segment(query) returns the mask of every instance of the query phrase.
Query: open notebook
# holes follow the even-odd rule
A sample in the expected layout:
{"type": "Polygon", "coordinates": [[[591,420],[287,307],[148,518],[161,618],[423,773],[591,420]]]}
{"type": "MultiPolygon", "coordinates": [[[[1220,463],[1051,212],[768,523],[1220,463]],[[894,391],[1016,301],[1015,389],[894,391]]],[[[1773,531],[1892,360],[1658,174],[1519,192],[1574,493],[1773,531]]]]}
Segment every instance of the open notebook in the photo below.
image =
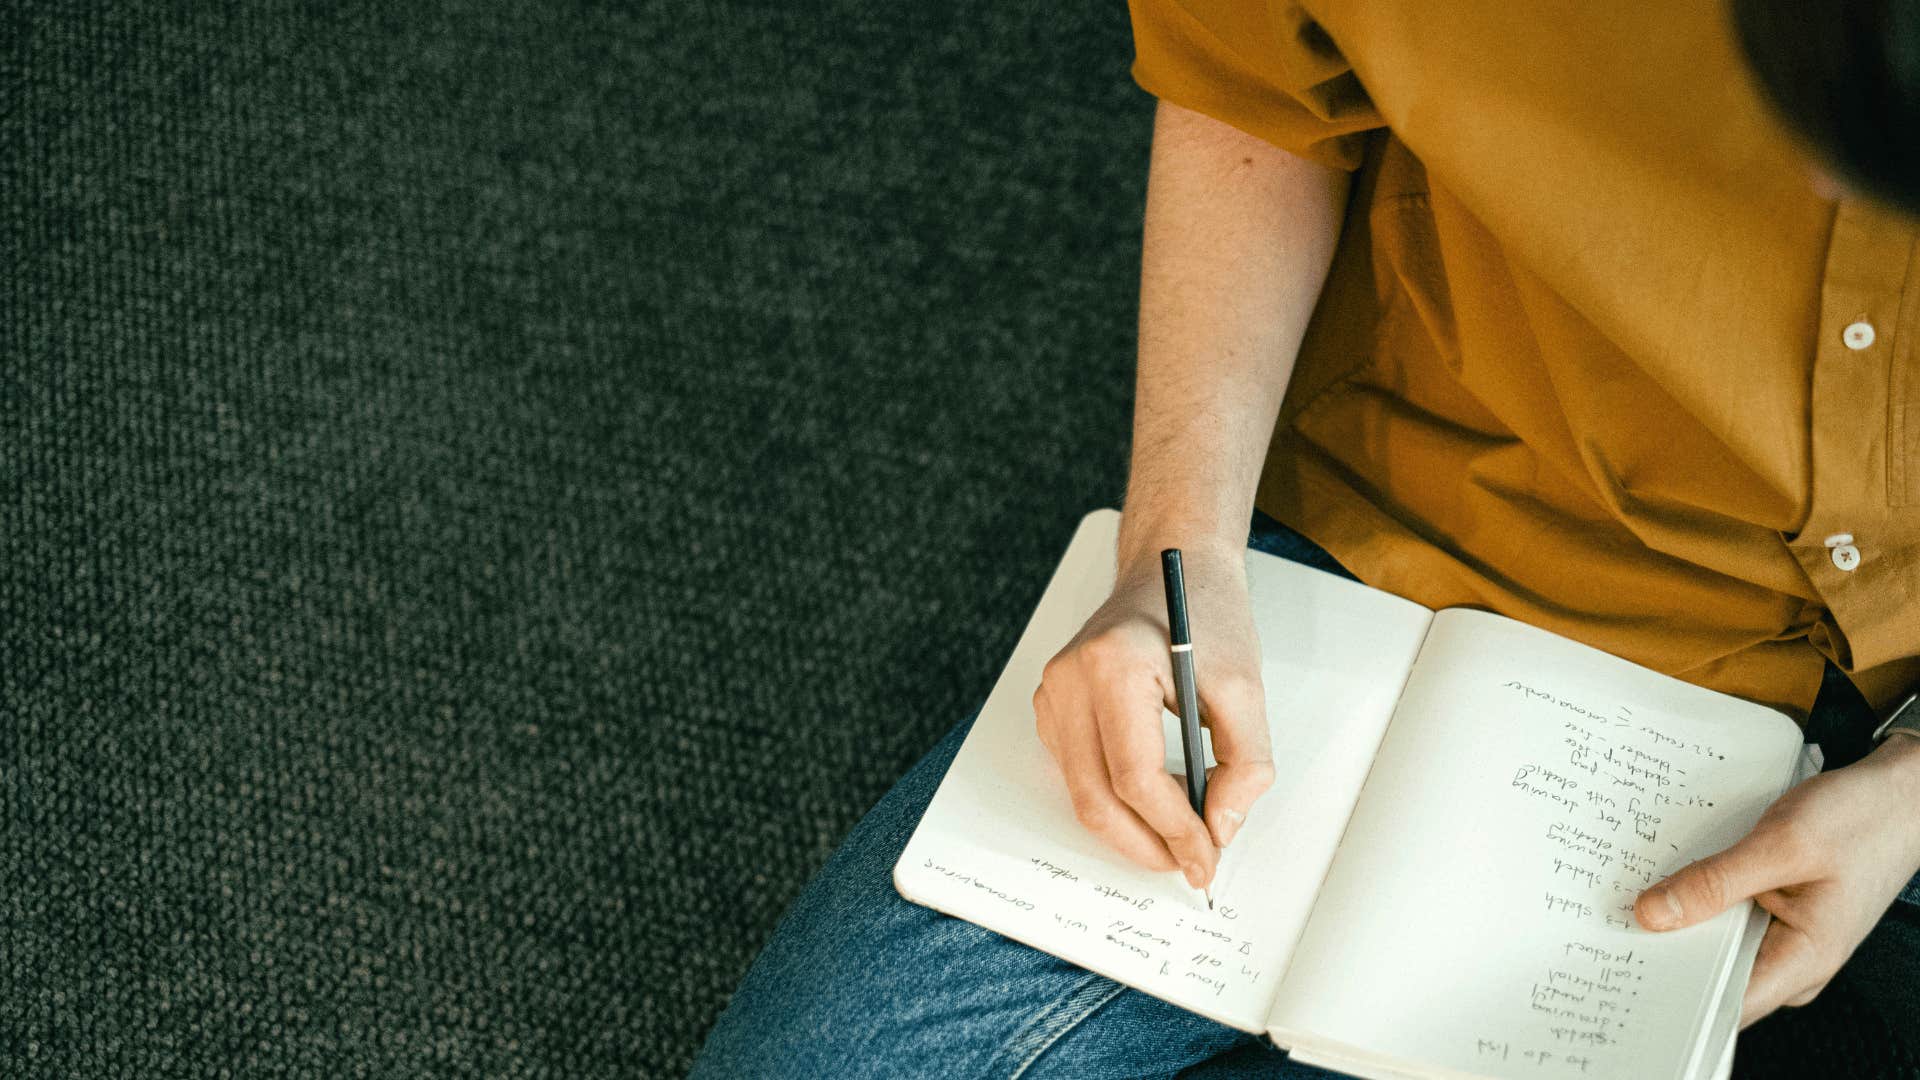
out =
{"type": "MultiPolygon", "coordinates": [[[[1246,553],[1278,777],[1222,860],[1210,913],[1176,872],[1148,872],[1111,853],[1076,821],[1056,766],[1036,736],[1031,696],[1044,666],[1111,591],[1119,513],[1108,508],[1085,517],[1010,660],[893,872],[903,897],[978,924],[1238,1029],[1265,1033],[1299,1059],[1362,1077],[1624,1077],[1690,1080],[1728,1073],[1742,994],[1768,915],[1749,901],[1695,927],[1658,934],[1638,928],[1630,908],[1639,891],[1684,864],[1735,842],[1791,783],[1818,770],[1818,753],[1786,715],[1659,674],[1521,622],[1465,608],[1433,612],[1401,598],[1253,550],[1246,553]]],[[[1169,772],[1182,768],[1173,714],[1166,712],[1169,772]]]]}

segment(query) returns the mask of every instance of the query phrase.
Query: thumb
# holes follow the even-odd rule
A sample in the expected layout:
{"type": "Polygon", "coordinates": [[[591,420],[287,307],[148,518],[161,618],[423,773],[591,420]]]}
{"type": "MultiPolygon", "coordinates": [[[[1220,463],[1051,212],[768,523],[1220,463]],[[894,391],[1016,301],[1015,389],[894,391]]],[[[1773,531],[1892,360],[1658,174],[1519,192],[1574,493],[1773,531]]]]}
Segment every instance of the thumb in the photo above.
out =
{"type": "Polygon", "coordinates": [[[1210,772],[1206,795],[1205,820],[1216,846],[1224,849],[1238,832],[1256,800],[1272,785],[1275,774],[1265,713],[1265,696],[1257,681],[1231,679],[1213,688],[1213,694],[1203,694],[1202,706],[1206,714],[1217,768],[1210,772]]]}
{"type": "Polygon", "coordinates": [[[1635,916],[1645,928],[1662,932],[1694,925],[1718,914],[1742,900],[1793,882],[1786,861],[1776,858],[1769,845],[1752,833],[1720,853],[1692,862],[1641,894],[1634,905],[1635,916]]]}

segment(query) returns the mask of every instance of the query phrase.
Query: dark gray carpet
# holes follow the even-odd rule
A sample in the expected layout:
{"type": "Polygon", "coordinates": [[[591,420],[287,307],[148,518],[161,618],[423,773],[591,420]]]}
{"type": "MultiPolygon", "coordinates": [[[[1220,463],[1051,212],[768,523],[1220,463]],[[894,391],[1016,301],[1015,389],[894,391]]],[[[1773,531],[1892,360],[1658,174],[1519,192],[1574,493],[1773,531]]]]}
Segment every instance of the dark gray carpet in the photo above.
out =
{"type": "MultiPolygon", "coordinates": [[[[627,4],[54,4],[36,1],[0,12],[0,546],[0,1074],[8,1076],[646,1076],[679,1074],[788,900],[892,778],[984,696],[1081,511],[1118,502],[1123,479],[1150,100],[1130,84],[1127,12],[1119,2],[950,8],[873,2],[627,4]]],[[[1846,1020],[1774,1044],[1787,1066],[1840,1045],[1862,1069],[1892,1059],[1846,1020]]]]}

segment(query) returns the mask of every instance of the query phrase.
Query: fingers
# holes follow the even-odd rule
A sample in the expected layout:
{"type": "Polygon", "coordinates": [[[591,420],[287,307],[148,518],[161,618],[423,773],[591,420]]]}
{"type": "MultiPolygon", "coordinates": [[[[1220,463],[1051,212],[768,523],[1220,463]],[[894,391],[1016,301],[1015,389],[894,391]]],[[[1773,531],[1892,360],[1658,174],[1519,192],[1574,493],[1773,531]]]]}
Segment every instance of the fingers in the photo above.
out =
{"type": "MultiPolygon", "coordinates": [[[[1080,823],[1128,859],[1154,870],[1173,870],[1178,864],[1163,839],[1114,793],[1097,726],[1092,723],[1091,708],[1076,690],[1062,691],[1068,700],[1058,701],[1044,680],[1034,699],[1041,738],[1061,768],[1075,814],[1080,823]]],[[[1076,685],[1061,679],[1059,685],[1076,685]]]]}
{"type": "Polygon", "coordinates": [[[1740,1026],[1744,1028],[1783,1006],[1799,1006],[1809,1003],[1824,988],[1834,974],[1815,941],[1799,928],[1776,919],[1769,927],[1759,949],[1744,998],[1740,1026]]]}
{"type": "Polygon", "coordinates": [[[1786,831],[1779,829],[1756,829],[1736,844],[1715,855],[1695,861],[1641,894],[1635,904],[1636,919],[1648,930],[1670,930],[1697,924],[1756,894],[1805,880],[1804,861],[1786,831]]]}
{"type": "Polygon", "coordinates": [[[1211,881],[1219,854],[1202,820],[1191,808],[1183,782],[1165,771],[1165,744],[1161,718],[1163,702],[1153,685],[1105,684],[1093,694],[1094,714],[1114,794],[1158,835],[1192,886],[1199,888],[1211,881]]]}
{"type": "Polygon", "coordinates": [[[1826,987],[1830,979],[1814,986],[1787,1001],[1786,1006],[1797,1007],[1811,1003],[1826,987]]]}
{"type": "Polygon", "coordinates": [[[1206,796],[1207,823],[1214,844],[1223,849],[1229,844],[1245,820],[1255,801],[1270,788],[1275,776],[1266,717],[1264,692],[1257,680],[1226,677],[1215,680],[1202,695],[1202,706],[1207,714],[1217,768],[1211,771],[1206,796]]]}

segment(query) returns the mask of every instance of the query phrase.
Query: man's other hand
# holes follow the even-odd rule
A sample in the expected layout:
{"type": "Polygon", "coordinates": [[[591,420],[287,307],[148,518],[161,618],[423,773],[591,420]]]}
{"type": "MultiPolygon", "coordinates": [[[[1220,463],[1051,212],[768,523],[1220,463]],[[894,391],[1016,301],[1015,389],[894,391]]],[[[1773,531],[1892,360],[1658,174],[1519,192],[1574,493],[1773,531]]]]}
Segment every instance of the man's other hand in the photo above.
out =
{"type": "Polygon", "coordinates": [[[1746,837],[1718,854],[1693,862],[1641,894],[1635,905],[1636,917],[1645,928],[1664,931],[1694,925],[1749,897],[1774,916],[1757,955],[1743,1005],[1742,1029],[1781,1007],[1806,1005],[1825,988],[1920,866],[1920,739],[1896,735],[1858,763],[1808,778],[1771,805],[1746,837]]]}

